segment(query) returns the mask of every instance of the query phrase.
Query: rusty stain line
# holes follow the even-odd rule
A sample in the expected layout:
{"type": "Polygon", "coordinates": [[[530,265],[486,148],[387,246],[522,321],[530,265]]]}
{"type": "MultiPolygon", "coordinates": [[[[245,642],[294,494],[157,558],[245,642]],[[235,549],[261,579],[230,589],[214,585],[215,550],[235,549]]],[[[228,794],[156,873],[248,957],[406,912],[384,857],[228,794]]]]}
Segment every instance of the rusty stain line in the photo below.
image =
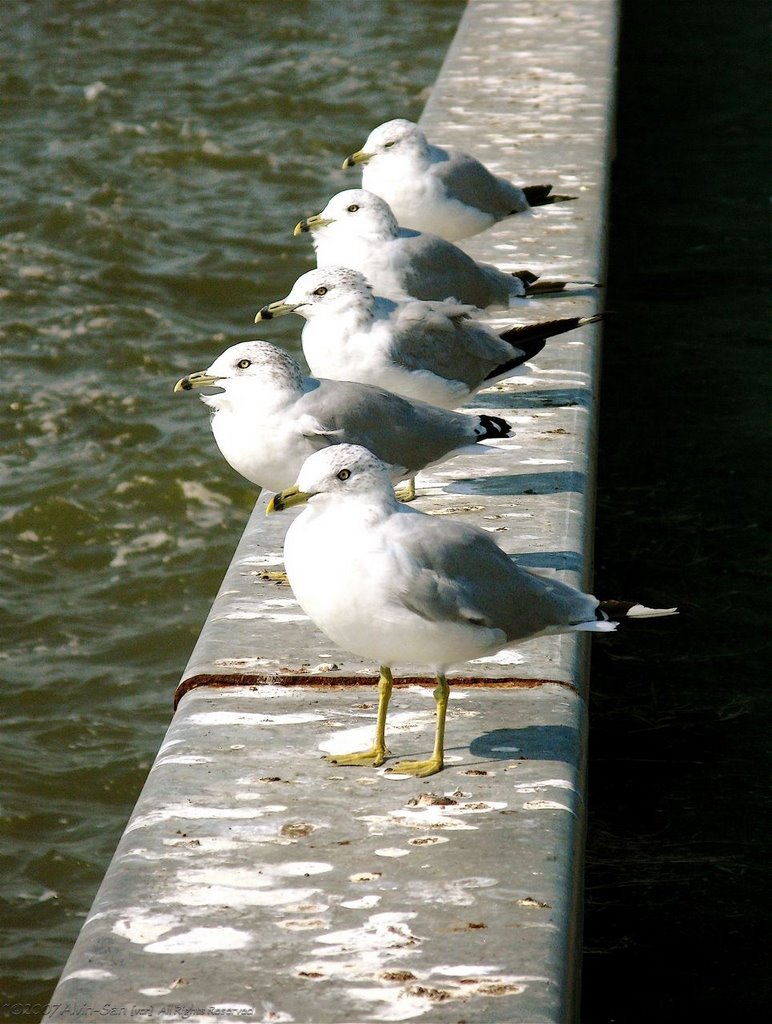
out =
{"type": "MultiPolygon", "coordinates": [[[[374,687],[378,676],[338,676],[322,678],[306,674],[260,675],[256,674],[208,674],[204,673],[192,676],[179,682],[174,694],[174,709],[176,710],[182,697],[193,690],[203,688],[223,689],[234,687],[257,687],[265,685],[289,687],[303,687],[320,690],[358,686],[374,687]]],[[[580,690],[571,683],[553,679],[539,679],[512,677],[488,678],[455,676],[448,679],[451,685],[472,686],[476,688],[506,689],[511,688],[534,688],[549,684],[561,686],[578,694],[580,690]]],[[[433,677],[419,676],[393,676],[394,687],[417,685],[432,689],[437,683],[433,677]]]]}

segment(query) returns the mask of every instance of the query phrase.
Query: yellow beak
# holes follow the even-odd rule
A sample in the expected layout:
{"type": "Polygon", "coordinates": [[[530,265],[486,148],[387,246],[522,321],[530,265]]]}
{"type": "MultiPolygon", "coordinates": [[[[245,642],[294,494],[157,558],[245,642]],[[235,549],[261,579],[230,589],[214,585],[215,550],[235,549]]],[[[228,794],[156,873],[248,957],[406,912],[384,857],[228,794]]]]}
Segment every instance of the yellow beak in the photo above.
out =
{"type": "Polygon", "coordinates": [[[318,214],[302,220],[295,226],[293,234],[296,236],[302,233],[312,231],[328,225],[333,221],[324,218],[318,214]]]}
{"type": "Polygon", "coordinates": [[[218,381],[222,378],[210,374],[206,371],[199,371],[186,376],[177,381],[174,387],[174,392],[188,391],[194,389],[217,385],[218,381]]]}
{"type": "Polygon", "coordinates": [[[359,163],[365,163],[370,160],[372,155],[362,150],[360,150],[352,154],[345,159],[341,168],[345,170],[354,166],[359,163]]]}
{"type": "Polygon", "coordinates": [[[313,495],[308,493],[302,492],[294,485],[274,495],[269,502],[266,508],[266,515],[292,507],[306,502],[313,495]]]}
{"type": "Polygon", "coordinates": [[[301,303],[293,304],[282,301],[276,301],[265,306],[260,309],[255,316],[254,323],[268,320],[288,314],[294,311],[301,303]]]}

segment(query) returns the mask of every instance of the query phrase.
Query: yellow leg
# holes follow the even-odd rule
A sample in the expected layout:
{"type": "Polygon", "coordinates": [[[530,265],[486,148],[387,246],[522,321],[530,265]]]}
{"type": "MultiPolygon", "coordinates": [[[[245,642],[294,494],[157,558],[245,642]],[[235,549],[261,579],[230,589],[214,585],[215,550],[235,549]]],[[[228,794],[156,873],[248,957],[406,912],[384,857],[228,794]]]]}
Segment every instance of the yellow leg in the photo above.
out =
{"type": "Polygon", "coordinates": [[[436,707],[436,728],[433,754],[430,759],[422,761],[401,761],[388,769],[389,773],[411,775],[419,777],[426,777],[441,771],[445,763],[443,759],[445,723],[449,694],[449,685],[445,676],[441,674],[437,678],[437,685],[434,691],[434,696],[436,707]]]}
{"type": "Polygon", "coordinates": [[[415,498],[416,494],[415,477],[411,477],[407,482],[405,487],[396,489],[395,493],[397,498],[404,503],[412,502],[415,498]]]}
{"type": "Polygon", "coordinates": [[[385,730],[388,707],[392,691],[393,681],[390,669],[386,666],[381,666],[379,682],[379,702],[377,716],[375,737],[373,746],[367,750],[346,754],[335,754],[325,755],[325,759],[334,764],[348,766],[365,765],[380,766],[390,753],[385,742],[385,730]]]}

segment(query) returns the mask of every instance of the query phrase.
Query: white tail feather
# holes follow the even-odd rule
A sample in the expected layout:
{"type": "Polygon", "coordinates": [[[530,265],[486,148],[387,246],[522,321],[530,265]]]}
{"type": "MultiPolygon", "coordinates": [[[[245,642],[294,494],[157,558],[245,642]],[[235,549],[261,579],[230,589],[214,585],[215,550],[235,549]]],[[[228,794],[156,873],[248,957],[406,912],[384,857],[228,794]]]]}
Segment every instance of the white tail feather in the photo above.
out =
{"type": "Polygon", "coordinates": [[[615,631],[620,623],[606,619],[599,619],[597,620],[590,620],[573,626],[572,628],[577,631],[585,631],[600,632],[615,631]]]}
{"type": "Polygon", "coordinates": [[[481,455],[489,455],[493,453],[500,452],[500,448],[487,442],[502,440],[498,438],[486,438],[486,441],[475,442],[471,442],[456,449],[450,454],[454,456],[462,453],[466,455],[480,456],[481,455]]]}
{"type": "Polygon", "coordinates": [[[665,609],[650,608],[640,604],[635,604],[626,612],[626,617],[631,618],[641,618],[660,617],[674,615],[678,614],[678,609],[674,607],[665,609]]]}

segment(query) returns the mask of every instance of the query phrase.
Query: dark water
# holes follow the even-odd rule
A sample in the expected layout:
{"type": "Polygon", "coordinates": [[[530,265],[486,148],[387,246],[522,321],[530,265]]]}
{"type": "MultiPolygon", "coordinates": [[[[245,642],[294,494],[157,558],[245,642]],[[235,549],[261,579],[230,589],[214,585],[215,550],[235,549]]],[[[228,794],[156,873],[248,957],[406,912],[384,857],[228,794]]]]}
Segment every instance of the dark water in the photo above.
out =
{"type": "MultiPolygon", "coordinates": [[[[459,0],[392,0],[386,3],[186,0],[5,0],[0,11],[0,86],[4,109],[0,162],[4,199],[0,213],[0,340],[5,401],[0,409],[0,575],[3,687],[0,930],[3,996],[19,1002],[45,1002],[75,939],[171,716],[171,696],[254,501],[250,491],[217,454],[199,404],[171,392],[184,372],[205,367],[228,344],[255,336],[252,321],[258,307],[282,295],[313,262],[308,240],[292,238],[293,225],[353,181],[337,169],[375,124],[394,116],[419,117],[464,6],[459,0]]],[[[271,330],[271,340],[293,345],[300,328],[288,320],[271,330]]]]}
{"type": "Polygon", "coordinates": [[[584,982],[584,1024],[645,1024],[694,1021],[753,1022],[767,1019],[769,1001],[769,860],[768,739],[770,730],[769,537],[764,525],[769,506],[769,240],[766,204],[770,171],[767,6],[759,2],[628,0],[623,4],[618,155],[614,169],[608,307],[616,312],[605,329],[599,500],[596,545],[596,590],[605,594],[640,594],[682,606],[678,627],[626,634],[624,645],[595,644],[592,670],[590,800],[584,982]]]}

